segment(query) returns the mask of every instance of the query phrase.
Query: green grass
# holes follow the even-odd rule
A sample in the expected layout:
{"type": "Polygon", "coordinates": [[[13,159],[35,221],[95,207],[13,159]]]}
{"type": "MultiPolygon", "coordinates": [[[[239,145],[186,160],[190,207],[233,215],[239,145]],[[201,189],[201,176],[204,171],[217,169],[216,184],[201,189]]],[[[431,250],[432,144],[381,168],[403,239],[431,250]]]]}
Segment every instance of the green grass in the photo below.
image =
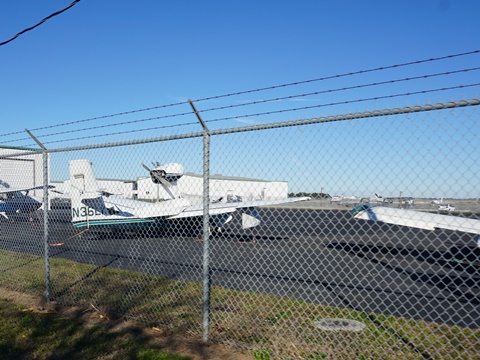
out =
{"type": "MultiPolygon", "coordinates": [[[[211,290],[211,323],[210,338],[212,342],[234,344],[240,348],[249,350],[254,357],[260,359],[276,358],[279,353],[285,358],[326,359],[342,358],[357,359],[386,358],[393,359],[422,359],[430,357],[436,359],[480,359],[480,330],[414,320],[392,316],[361,312],[350,309],[326,306],[270,295],[237,291],[214,286],[211,290]],[[339,318],[359,321],[367,326],[362,332],[330,332],[317,329],[313,324],[324,318],[339,318]]],[[[202,284],[164,278],[159,276],[109,268],[101,268],[57,258],[51,261],[52,295],[63,304],[94,306],[109,319],[125,318],[134,320],[143,326],[160,328],[171,333],[187,335],[198,339],[202,338],[202,284]]],[[[15,289],[40,295],[44,292],[43,258],[0,250],[0,285],[15,284],[15,289]]],[[[86,341],[91,347],[93,353],[103,350],[102,342],[115,342],[115,339],[105,338],[94,328],[85,333],[77,333],[65,323],[57,329],[63,334],[54,338],[65,338],[65,332],[71,331],[75,336],[69,336],[73,344],[68,344],[66,339],[60,344],[53,339],[42,343],[46,352],[66,346],[73,348],[86,341]],[[95,337],[99,345],[96,349],[95,337]]],[[[39,326],[32,332],[24,335],[37,334],[42,337],[49,336],[41,332],[44,327],[39,326]]],[[[28,325],[34,319],[24,318],[21,323],[28,325]]],[[[157,358],[145,351],[144,359],[157,358]]]]}
{"type": "Polygon", "coordinates": [[[45,359],[61,358],[68,359],[98,359],[107,357],[131,359],[156,359],[185,360],[190,358],[169,354],[158,348],[152,347],[146,336],[138,336],[132,328],[128,328],[121,331],[110,331],[105,321],[94,325],[87,326],[80,318],[67,317],[54,313],[37,313],[4,299],[0,299],[0,353],[2,359],[22,359],[26,358],[45,359]]]}

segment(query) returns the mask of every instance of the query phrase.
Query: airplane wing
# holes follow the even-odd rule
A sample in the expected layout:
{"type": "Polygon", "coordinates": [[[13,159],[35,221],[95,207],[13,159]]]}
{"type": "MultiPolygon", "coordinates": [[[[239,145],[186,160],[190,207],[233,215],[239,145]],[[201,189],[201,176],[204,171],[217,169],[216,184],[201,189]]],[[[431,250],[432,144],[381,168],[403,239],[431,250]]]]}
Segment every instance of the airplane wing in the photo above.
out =
{"type": "MultiPolygon", "coordinates": [[[[203,204],[191,205],[187,199],[179,198],[154,203],[146,202],[114,196],[101,196],[96,191],[84,193],[78,198],[79,202],[72,202],[72,219],[79,221],[88,218],[91,223],[95,221],[126,219],[147,219],[162,218],[169,220],[203,216],[203,204]]],[[[256,207],[262,206],[291,203],[301,201],[310,200],[309,196],[300,198],[293,198],[274,200],[266,200],[242,202],[220,203],[209,203],[209,213],[217,225],[220,227],[233,219],[231,213],[238,211],[242,214],[242,227],[245,229],[259,225],[261,219],[256,207]]]]}
{"type": "MultiPolygon", "coordinates": [[[[242,213],[242,226],[244,230],[258,225],[261,219],[256,207],[262,206],[284,204],[309,200],[309,197],[300,197],[296,198],[291,198],[272,200],[263,200],[243,202],[211,203],[209,205],[209,215],[217,215],[229,213],[232,213],[238,210],[242,213]]],[[[186,208],[180,213],[168,218],[170,219],[176,219],[203,215],[203,205],[196,205],[194,206],[190,206],[186,208]]]]}
{"type": "MultiPolygon", "coordinates": [[[[14,187],[6,188],[0,188],[0,194],[9,193],[19,192],[32,190],[37,189],[43,189],[43,185],[35,187],[30,187],[12,188],[14,187]]],[[[52,185],[49,185],[48,187],[49,189],[54,188],[56,187],[52,185]]]]}
{"type": "Polygon", "coordinates": [[[293,197],[295,198],[290,198],[271,200],[260,200],[243,202],[223,203],[218,203],[210,204],[209,207],[212,208],[232,207],[239,208],[247,208],[274,205],[284,204],[310,200],[310,197],[293,197]]]}
{"type": "MultiPolygon", "coordinates": [[[[480,235],[480,220],[448,215],[436,214],[411,210],[399,209],[383,207],[379,206],[375,207],[365,204],[361,204],[350,211],[356,219],[371,220],[429,230],[444,229],[458,231],[480,235]]],[[[477,244],[480,248],[480,237],[477,244]]]]}
{"type": "MultiPolygon", "coordinates": [[[[296,198],[291,198],[272,200],[263,200],[243,202],[211,203],[209,205],[209,210],[212,212],[217,213],[226,212],[220,210],[230,210],[232,212],[238,209],[245,208],[249,208],[272,205],[292,203],[302,201],[310,200],[310,197],[300,197],[296,198]]],[[[183,214],[179,214],[175,217],[199,216],[203,215],[203,204],[198,205],[190,206],[184,209],[183,214]]]]}

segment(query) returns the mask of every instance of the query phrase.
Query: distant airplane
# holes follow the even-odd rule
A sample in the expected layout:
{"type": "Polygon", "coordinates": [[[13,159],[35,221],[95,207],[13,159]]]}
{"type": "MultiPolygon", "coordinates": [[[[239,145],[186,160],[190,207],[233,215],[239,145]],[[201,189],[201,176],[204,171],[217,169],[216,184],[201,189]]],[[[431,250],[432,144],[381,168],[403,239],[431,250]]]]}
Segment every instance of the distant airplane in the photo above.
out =
{"type": "Polygon", "coordinates": [[[401,200],[401,204],[406,205],[413,206],[415,203],[415,199],[411,198],[402,198],[401,200]]]}
{"type": "MultiPolygon", "coordinates": [[[[142,164],[149,172],[153,182],[162,186],[170,197],[169,199],[153,203],[126,198],[120,195],[99,190],[90,160],[70,160],[70,172],[72,208],[72,224],[77,227],[132,228],[141,229],[145,226],[153,226],[157,228],[167,227],[175,223],[188,221],[196,226],[202,223],[203,215],[203,205],[193,205],[177,191],[177,180],[183,176],[183,165],[171,163],[156,167],[152,170],[142,164]]],[[[237,211],[242,215],[242,229],[252,228],[260,224],[260,217],[256,207],[267,205],[282,204],[308,200],[310,197],[301,197],[275,200],[266,200],[243,202],[227,202],[217,201],[209,204],[209,214],[212,225],[219,229],[232,220],[232,214],[237,211]]]]}
{"type": "Polygon", "coordinates": [[[330,201],[331,203],[336,202],[338,203],[346,201],[347,202],[358,202],[359,200],[359,198],[355,196],[346,196],[343,195],[339,196],[335,196],[331,197],[330,201]]]}
{"type": "Polygon", "coordinates": [[[380,196],[376,193],[375,193],[373,198],[372,196],[369,200],[370,203],[378,203],[376,204],[384,203],[385,201],[385,199],[381,196],[380,196]]]}
{"type": "MultiPolygon", "coordinates": [[[[480,220],[448,215],[436,214],[411,210],[393,208],[378,206],[371,206],[367,204],[361,204],[351,210],[352,215],[357,219],[377,221],[422,229],[431,230],[442,229],[458,231],[480,235],[480,220]]],[[[480,236],[477,242],[477,246],[480,247],[480,236]]]]}
{"type": "MultiPolygon", "coordinates": [[[[0,215],[8,219],[8,215],[12,215],[22,213],[30,213],[35,211],[39,209],[42,205],[42,201],[39,199],[28,195],[30,190],[39,189],[43,189],[43,186],[36,187],[14,188],[0,188],[0,215]]],[[[50,184],[49,188],[54,188],[50,184]]]]}
{"type": "Polygon", "coordinates": [[[339,196],[333,196],[330,198],[330,202],[332,203],[336,202],[338,203],[342,201],[343,199],[343,195],[339,196]]]}
{"type": "Polygon", "coordinates": [[[434,205],[440,205],[444,204],[443,197],[440,199],[436,199],[432,200],[431,204],[434,205]]]}

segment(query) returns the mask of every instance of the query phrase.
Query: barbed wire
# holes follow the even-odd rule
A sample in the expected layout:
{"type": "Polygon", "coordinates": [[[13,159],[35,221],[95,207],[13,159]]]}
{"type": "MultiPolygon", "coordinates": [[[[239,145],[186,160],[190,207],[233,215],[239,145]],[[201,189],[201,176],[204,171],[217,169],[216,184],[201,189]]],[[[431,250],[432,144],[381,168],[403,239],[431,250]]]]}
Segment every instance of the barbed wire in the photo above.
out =
{"type": "Polygon", "coordinates": [[[293,111],[307,110],[317,108],[329,106],[345,105],[349,104],[365,102],[370,101],[374,101],[399,97],[416,95],[436,92],[453,90],[466,88],[471,87],[480,86],[480,83],[473,83],[475,84],[460,85],[456,86],[439,88],[435,89],[421,90],[413,92],[409,92],[400,94],[386,95],[367,98],[352,100],[348,100],[317,105],[313,105],[295,108],[286,109],[282,110],[277,110],[253,114],[249,114],[236,116],[213,119],[205,121],[209,123],[221,121],[232,120],[240,118],[244,118],[258,116],[262,116],[283,113],[293,111]]]}
{"type": "MultiPolygon", "coordinates": [[[[49,137],[54,136],[72,133],[86,131],[97,130],[103,128],[115,127],[120,126],[137,123],[168,118],[170,118],[193,114],[189,110],[188,112],[176,114],[153,117],[144,119],[128,121],[120,123],[101,125],[93,127],[78,129],[70,130],[54,133],[42,135],[41,138],[49,137]]],[[[167,125],[160,127],[163,128],[176,127],[181,126],[185,126],[194,124],[198,124],[195,121],[190,123],[184,123],[171,125],[167,125]]],[[[19,141],[30,140],[29,136],[24,138],[0,142],[0,144],[4,144],[19,141]]]]}
{"type": "MultiPolygon", "coordinates": [[[[376,101],[400,97],[424,94],[437,92],[454,90],[480,86],[480,83],[473,83],[471,84],[461,85],[431,89],[408,92],[357,99],[326,103],[301,107],[277,110],[227,117],[208,120],[204,122],[209,123],[231,120],[277,114],[296,111],[307,110],[330,106],[345,105],[370,101],[376,101]]],[[[90,139],[111,136],[157,130],[168,128],[172,128],[190,125],[197,125],[196,121],[191,123],[187,123],[154,127],[147,128],[143,129],[131,130],[113,133],[101,134],[75,138],[58,140],[47,142],[43,142],[44,145],[74,141],[90,139]]],[[[28,147],[35,146],[35,144],[22,145],[28,147]]]]}
{"type": "MultiPolygon", "coordinates": [[[[242,91],[235,92],[219,95],[209,97],[199,98],[191,101],[196,103],[230,97],[283,88],[316,82],[369,73],[410,66],[425,63],[450,59],[465,56],[472,55],[480,53],[480,49],[471,51],[443,56],[430,58],[374,68],[350,72],[328,76],[300,81],[265,87],[242,91]]],[[[78,124],[98,120],[127,115],[170,107],[188,104],[188,100],[179,102],[155,106],[127,111],[84,119],[58,124],[29,129],[32,131],[39,131],[59,127],[78,124]]],[[[23,133],[23,130],[4,134],[0,134],[0,137],[10,136],[23,133]]]]}
{"type": "MultiPolygon", "coordinates": [[[[184,102],[180,102],[151,107],[142,109],[127,111],[113,114],[94,117],[81,120],[73,121],[60,124],[45,126],[44,127],[32,128],[31,131],[37,131],[59,127],[87,122],[97,120],[133,114],[135,113],[154,110],[181,105],[188,104],[188,100],[184,102]]],[[[4,134],[0,134],[0,137],[8,136],[13,135],[20,134],[24,132],[23,130],[19,131],[4,134]]]]}
{"type": "MultiPolygon", "coordinates": [[[[42,143],[45,144],[43,145],[63,142],[82,140],[102,137],[120,135],[134,133],[163,129],[168,128],[173,128],[186,126],[191,125],[198,125],[195,121],[194,123],[186,123],[171,125],[160,126],[135,130],[128,130],[119,132],[104,134],[92,135],[70,139],[66,139],[47,142],[42,143]]],[[[23,145],[23,147],[31,147],[37,144],[29,144],[27,145],[23,145]]]]}
{"type": "Polygon", "coordinates": [[[312,92],[267,99],[248,102],[243,103],[211,108],[203,110],[198,110],[198,112],[202,113],[246,106],[279,101],[299,98],[309,96],[324,94],[343,91],[352,90],[383,85],[387,85],[402,82],[441,76],[480,70],[479,66],[474,68],[463,69],[444,72],[397,79],[351,86],[325,90],[312,92]]]}
{"type": "MultiPolygon", "coordinates": [[[[292,95],[243,103],[211,108],[203,110],[199,110],[200,113],[204,113],[209,112],[247,106],[292,99],[315,95],[358,89],[383,85],[388,85],[401,82],[410,81],[435,77],[444,76],[480,70],[480,66],[472,68],[462,69],[416,76],[363,84],[351,86],[312,92],[292,95]]],[[[64,131],[41,135],[41,139],[48,137],[63,135],[69,133],[97,130],[102,128],[113,127],[136,124],[138,123],[189,115],[193,112],[189,111],[187,112],[179,113],[133,120],[117,123],[64,131]]],[[[21,141],[30,140],[29,136],[23,138],[0,142],[0,144],[4,144],[21,141]]],[[[184,125],[196,124],[191,122],[184,125]]],[[[168,128],[168,126],[164,126],[163,128],[168,128]]],[[[286,108],[285,112],[289,110],[286,108]]]]}

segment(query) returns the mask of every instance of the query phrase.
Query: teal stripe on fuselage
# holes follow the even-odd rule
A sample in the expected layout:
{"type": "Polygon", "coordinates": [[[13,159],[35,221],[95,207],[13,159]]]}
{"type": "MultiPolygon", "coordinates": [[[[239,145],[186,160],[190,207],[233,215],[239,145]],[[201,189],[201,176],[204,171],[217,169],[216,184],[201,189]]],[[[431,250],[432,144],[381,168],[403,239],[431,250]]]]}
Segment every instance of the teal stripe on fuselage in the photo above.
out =
{"type": "MultiPolygon", "coordinates": [[[[178,232],[180,234],[188,234],[192,233],[196,234],[201,232],[203,228],[203,218],[199,216],[193,217],[175,219],[155,218],[145,219],[109,219],[72,222],[72,225],[77,228],[89,227],[92,231],[105,229],[106,230],[121,230],[144,231],[165,231],[178,232]]],[[[213,222],[215,215],[210,218],[212,222],[211,226],[218,227],[213,222]]]]}
{"type": "Polygon", "coordinates": [[[158,221],[151,219],[118,219],[116,220],[98,220],[86,221],[74,222],[73,225],[75,227],[97,226],[104,227],[117,227],[119,226],[124,227],[128,227],[129,225],[136,226],[140,224],[153,223],[157,223],[158,221]]]}

